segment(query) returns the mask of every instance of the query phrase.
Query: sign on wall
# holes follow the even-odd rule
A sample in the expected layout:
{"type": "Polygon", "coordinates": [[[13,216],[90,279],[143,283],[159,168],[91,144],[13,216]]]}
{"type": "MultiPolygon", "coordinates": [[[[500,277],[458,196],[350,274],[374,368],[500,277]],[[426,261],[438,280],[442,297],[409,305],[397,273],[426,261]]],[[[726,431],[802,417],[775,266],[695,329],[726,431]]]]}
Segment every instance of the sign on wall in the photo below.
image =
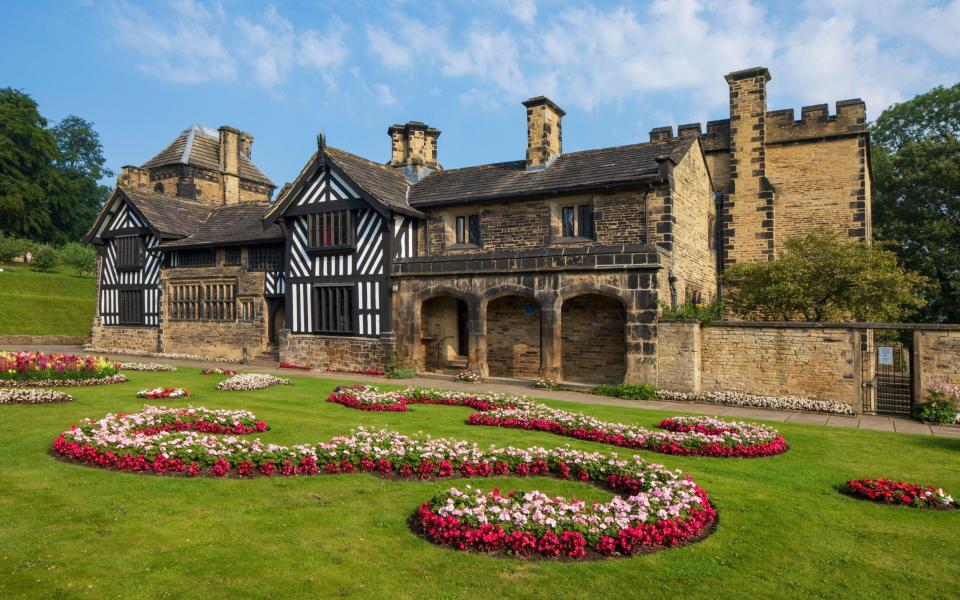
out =
{"type": "Polygon", "coordinates": [[[888,366],[892,366],[894,363],[894,348],[887,346],[878,347],[878,361],[879,365],[888,366]]]}

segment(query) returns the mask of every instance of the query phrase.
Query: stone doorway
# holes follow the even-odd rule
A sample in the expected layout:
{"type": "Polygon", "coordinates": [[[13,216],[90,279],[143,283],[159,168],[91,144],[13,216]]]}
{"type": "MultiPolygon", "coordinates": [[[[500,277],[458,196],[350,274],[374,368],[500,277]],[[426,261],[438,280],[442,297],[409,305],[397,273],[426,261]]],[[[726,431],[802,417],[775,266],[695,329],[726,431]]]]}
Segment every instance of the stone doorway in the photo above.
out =
{"type": "Polygon", "coordinates": [[[571,382],[596,384],[601,383],[623,383],[626,372],[625,311],[623,304],[617,299],[594,294],[588,294],[566,299],[561,306],[561,360],[563,380],[571,382]]]}
{"type": "Polygon", "coordinates": [[[540,309],[535,300],[521,296],[511,295],[492,300],[487,306],[486,317],[487,363],[489,375],[495,377],[534,379],[539,375],[541,364],[541,318],[540,309]]]}
{"type": "Polygon", "coordinates": [[[269,312],[268,341],[270,346],[275,347],[279,344],[280,330],[285,327],[285,301],[282,299],[270,300],[268,307],[269,312]]]}
{"type": "Polygon", "coordinates": [[[438,296],[423,302],[421,309],[421,358],[422,370],[429,372],[445,372],[458,371],[466,368],[469,349],[469,308],[464,300],[451,296],[438,296]]]}

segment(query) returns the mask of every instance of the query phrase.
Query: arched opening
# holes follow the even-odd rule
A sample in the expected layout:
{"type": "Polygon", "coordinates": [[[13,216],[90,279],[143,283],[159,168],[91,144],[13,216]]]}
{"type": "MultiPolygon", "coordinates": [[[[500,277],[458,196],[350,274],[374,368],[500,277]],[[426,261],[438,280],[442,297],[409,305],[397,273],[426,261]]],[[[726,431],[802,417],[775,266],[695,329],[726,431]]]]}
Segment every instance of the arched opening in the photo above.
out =
{"type": "Polygon", "coordinates": [[[466,368],[469,350],[469,308],[464,300],[451,296],[438,296],[422,302],[421,311],[421,351],[423,370],[430,372],[446,372],[466,368]]]}
{"type": "Polygon", "coordinates": [[[623,304],[616,299],[595,294],[587,294],[567,299],[563,302],[561,310],[561,336],[562,350],[561,355],[563,379],[570,382],[593,383],[622,383],[626,372],[625,315],[623,304]]]}
{"type": "Polygon", "coordinates": [[[487,363],[490,376],[514,378],[536,378],[539,374],[541,363],[541,351],[540,308],[534,300],[516,295],[510,295],[493,300],[488,304],[486,317],[487,363]]]}
{"type": "Polygon", "coordinates": [[[154,189],[155,192],[162,194],[164,193],[164,186],[162,182],[159,182],[155,184],[154,189]]]}

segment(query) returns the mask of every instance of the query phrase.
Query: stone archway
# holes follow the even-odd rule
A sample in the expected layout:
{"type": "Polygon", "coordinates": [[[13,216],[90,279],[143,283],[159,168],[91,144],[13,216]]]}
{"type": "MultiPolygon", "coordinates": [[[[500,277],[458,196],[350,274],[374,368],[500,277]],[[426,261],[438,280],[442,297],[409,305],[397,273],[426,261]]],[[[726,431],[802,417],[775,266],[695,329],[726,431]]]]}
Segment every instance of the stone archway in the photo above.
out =
{"type": "Polygon", "coordinates": [[[518,295],[505,295],[492,300],[486,305],[486,363],[490,377],[499,377],[533,379],[539,375],[541,364],[541,313],[540,308],[534,299],[518,295]]]}
{"type": "Polygon", "coordinates": [[[626,373],[626,314],[624,305],[620,300],[604,295],[589,293],[563,299],[560,316],[562,373],[565,381],[585,383],[623,383],[626,373]]]}

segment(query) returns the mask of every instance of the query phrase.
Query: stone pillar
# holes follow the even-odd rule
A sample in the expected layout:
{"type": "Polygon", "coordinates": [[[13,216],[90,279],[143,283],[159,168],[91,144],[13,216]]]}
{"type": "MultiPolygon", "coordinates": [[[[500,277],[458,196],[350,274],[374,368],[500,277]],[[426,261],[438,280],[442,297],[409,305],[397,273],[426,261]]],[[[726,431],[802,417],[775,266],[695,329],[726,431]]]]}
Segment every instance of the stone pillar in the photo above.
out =
{"type": "Polygon", "coordinates": [[[557,382],[563,379],[562,368],[561,310],[552,303],[541,303],[540,309],[541,313],[541,364],[540,377],[546,379],[552,379],[557,382]]]}
{"type": "Polygon", "coordinates": [[[657,324],[649,321],[649,311],[644,309],[628,308],[626,312],[625,337],[626,355],[626,371],[624,382],[657,385],[657,324]]]}
{"type": "Polygon", "coordinates": [[[240,200],[239,175],[239,158],[242,152],[241,143],[242,132],[229,126],[221,126],[219,130],[219,149],[220,169],[222,173],[222,204],[237,204],[240,200]]]}
{"type": "Polygon", "coordinates": [[[730,178],[723,216],[724,265],[745,261],[772,260],[774,256],[774,200],[773,191],[765,175],[765,131],[766,110],[765,87],[771,76],[767,68],[757,67],[727,74],[725,78],[729,86],[730,112],[730,178]]]}
{"type": "Polygon", "coordinates": [[[484,378],[489,376],[489,371],[487,363],[486,313],[486,306],[473,306],[468,302],[469,319],[468,324],[468,369],[484,378]]]}

